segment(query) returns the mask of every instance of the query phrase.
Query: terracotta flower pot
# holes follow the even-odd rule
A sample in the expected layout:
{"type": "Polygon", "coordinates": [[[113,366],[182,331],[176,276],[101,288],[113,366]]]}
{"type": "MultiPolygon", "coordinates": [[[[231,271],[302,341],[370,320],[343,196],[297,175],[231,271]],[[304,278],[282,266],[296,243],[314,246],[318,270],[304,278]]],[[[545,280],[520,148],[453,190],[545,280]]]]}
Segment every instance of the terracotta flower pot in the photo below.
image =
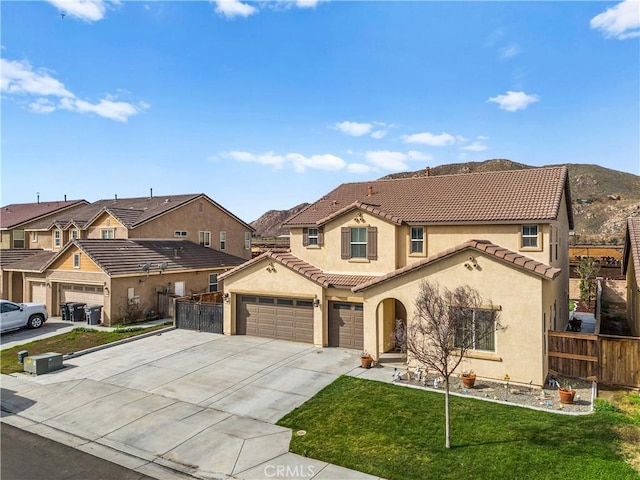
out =
{"type": "Polygon", "coordinates": [[[461,377],[460,377],[465,388],[470,389],[474,387],[476,376],[475,374],[468,374],[466,375],[461,375],[461,377]]]}
{"type": "Polygon", "coordinates": [[[365,356],[367,357],[361,357],[361,364],[362,368],[366,368],[367,369],[371,368],[373,362],[373,358],[369,356],[365,356]]]}
{"type": "Polygon", "coordinates": [[[567,390],[560,388],[558,391],[560,398],[560,402],[563,404],[573,404],[574,402],[574,397],[576,393],[576,390],[567,390]]]}

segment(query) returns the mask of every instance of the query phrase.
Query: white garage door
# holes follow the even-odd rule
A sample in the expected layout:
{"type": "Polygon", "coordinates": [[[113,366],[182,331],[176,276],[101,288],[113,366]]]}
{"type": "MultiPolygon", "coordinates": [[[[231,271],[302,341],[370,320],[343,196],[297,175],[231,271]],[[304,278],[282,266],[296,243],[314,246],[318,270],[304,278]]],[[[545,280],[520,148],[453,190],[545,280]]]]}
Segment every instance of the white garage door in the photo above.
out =
{"type": "Polygon", "coordinates": [[[31,282],[31,302],[35,303],[39,303],[46,304],[46,287],[45,283],[35,282],[31,282]]]}
{"type": "Polygon", "coordinates": [[[102,286],[84,285],[79,285],[63,284],[61,291],[61,302],[72,302],[85,303],[88,305],[104,305],[104,294],[102,286]]]}

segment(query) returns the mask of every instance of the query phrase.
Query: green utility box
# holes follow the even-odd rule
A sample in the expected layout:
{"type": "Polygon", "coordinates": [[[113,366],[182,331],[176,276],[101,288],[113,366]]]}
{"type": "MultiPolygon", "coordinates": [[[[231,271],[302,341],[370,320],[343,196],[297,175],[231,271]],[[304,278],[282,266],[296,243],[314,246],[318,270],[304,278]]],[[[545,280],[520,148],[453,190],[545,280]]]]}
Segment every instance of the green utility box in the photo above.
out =
{"type": "Polygon", "coordinates": [[[63,359],[62,354],[51,352],[40,354],[40,355],[29,356],[24,359],[24,371],[30,373],[37,375],[43,374],[63,368],[63,359]]]}

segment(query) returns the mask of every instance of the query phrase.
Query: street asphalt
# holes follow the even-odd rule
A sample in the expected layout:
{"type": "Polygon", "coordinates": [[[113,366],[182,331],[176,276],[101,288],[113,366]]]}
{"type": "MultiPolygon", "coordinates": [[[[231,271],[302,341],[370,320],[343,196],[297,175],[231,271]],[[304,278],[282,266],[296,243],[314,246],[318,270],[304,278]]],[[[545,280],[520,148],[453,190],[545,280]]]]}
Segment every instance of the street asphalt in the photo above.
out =
{"type": "Polygon", "coordinates": [[[376,477],[289,453],[291,430],[275,425],[281,417],[303,403],[342,374],[390,380],[389,368],[361,370],[358,351],[338,348],[321,348],[310,345],[248,336],[229,336],[182,330],[172,330],[163,333],[67,360],[62,370],[40,376],[2,375],[2,422],[32,432],[121,465],[135,472],[159,479],[212,478],[264,479],[268,478],[337,479],[372,479],[376,477]]]}

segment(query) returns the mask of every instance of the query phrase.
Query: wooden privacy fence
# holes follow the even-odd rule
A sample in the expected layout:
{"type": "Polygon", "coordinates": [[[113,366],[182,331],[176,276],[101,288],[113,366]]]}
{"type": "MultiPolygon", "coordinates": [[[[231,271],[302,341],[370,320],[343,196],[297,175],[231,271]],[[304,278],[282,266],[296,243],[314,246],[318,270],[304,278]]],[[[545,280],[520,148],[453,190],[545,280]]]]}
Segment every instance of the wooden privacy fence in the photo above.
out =
{"type": "Polygon", "coordinates": [[[175,310],[174,312],[175,305],[174,301],[177,296],[168,293],[158,292],[157,295],[157,301],[156,310],[159,316],[163,318],[175,318],[175,310]]]}
{"type": "Polygon", "coordinates": [[[562,376],[578,378],[594,378],[601,383],[612,385],[640,388],[640,337],[625,337],[571,332],[549,331],[548,336],[548,346],[549,368],[562,376]]]}

